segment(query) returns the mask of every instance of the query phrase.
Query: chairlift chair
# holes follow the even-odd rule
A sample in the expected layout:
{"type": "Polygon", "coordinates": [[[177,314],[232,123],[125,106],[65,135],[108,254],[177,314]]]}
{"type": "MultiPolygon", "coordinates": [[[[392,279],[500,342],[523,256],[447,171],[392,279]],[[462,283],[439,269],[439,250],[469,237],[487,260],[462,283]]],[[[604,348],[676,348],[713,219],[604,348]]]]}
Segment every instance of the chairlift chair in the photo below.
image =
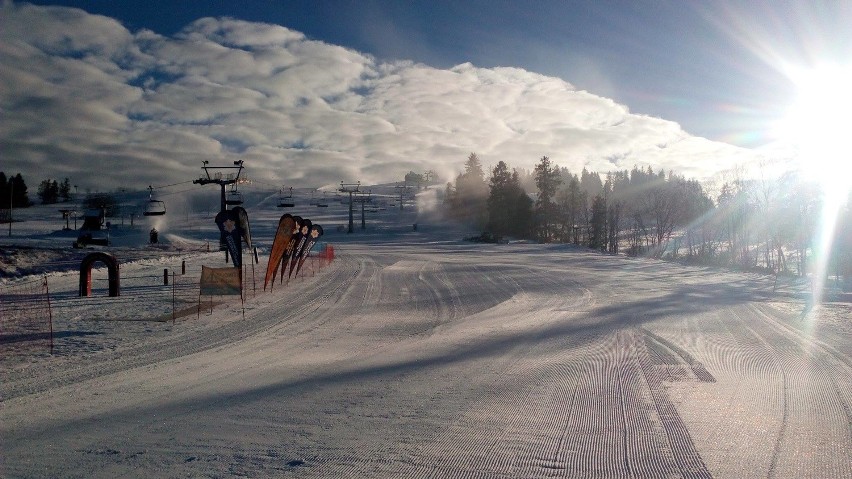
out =
{"type": "Polygon", "coordinates": [[[291,208],[295,206],[292,199],[292,187],[289,188],[289,194],[285,195],[283,193],[283,189],[279,197],[279,201],[277,206],[283,208],[291,208]]]}
{"type": "Polygon", "coordinates": [[[144,216],[161,216],[166,214],[165,202],[153,199],[153,187],[149,185],[149,200],[145,206],[143,213],[144,216]]]}
{"type": "Polygon", "coordinates": [[[242,193],[234,189],[227,193],[225,204],[234,206],[235,205],[242,205],[243,201],[242,193]]]}
{"type": "Polygon", "coordinates": [[[328,207],[328,204],[324,194],[323,197],[320,201],[320,199],[317,200],[316,205],[318,207],[328,207]]]}

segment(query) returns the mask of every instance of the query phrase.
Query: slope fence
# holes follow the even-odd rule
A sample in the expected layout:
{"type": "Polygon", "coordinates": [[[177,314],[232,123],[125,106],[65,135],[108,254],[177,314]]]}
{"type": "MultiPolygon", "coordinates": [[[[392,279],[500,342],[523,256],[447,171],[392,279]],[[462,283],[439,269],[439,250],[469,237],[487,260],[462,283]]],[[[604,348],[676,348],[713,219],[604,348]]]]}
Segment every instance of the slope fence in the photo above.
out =
{"type": "MultiPolygon", "coordinates": [[[[67,303],[80,300],[76,294],[58,294],[58,304],[52,309],[47,275],[37,279],[0,284],[0,357],[9,357],[36,353],[40,351],[53,353],[55,339],[71,331],[54,332],[54,310],[61,311],[68,308],[67,303]]],[[[149,273],[142,275],[156,282],[139,285],[128,285],[122,289],[119,297],[111,299],[133,306],[135,297],[144,295],[160,306],[149,309],[147,317],[130,318],[134,310],[130,307],[120,315],[95,318],[100,321],[121,320],[143,320],[165,322],[187,317],[195,317],[201,312],[212,311],[213,307],[233,303],[234,297],[217,296],[201,298],[200,291],[201,264],[193,261],[188,264],[185,260],[178,264],[162,269],[162,275],[149,273]]],[[[335,256],[334,249],[331,245],[321,244],[320,248],[307,256],[299,272],[292,277],[290,281],[313,276],[333,261],[335,256]]],[[[254,298],[263,292],[258,286],[259,265],[247,261],[242,270],[242,299],[254,298]]],[[[104,291],[98,290],[96,295],[101,295],[104,291]]]]}
{"type": "Polygon", "coordinates": [[[0,355],[15,354],[44,348],[52,352],[54,343],[53,321],[47,275],[40,279],[8,285],[0,285],[0,355]]]}
{"type": "MultiPolygon", "coordinates": [[[[179,270],[164,270],[164,282],[171,285],[171,298],[172,306],[171,315],[165,315],[157,318],[161,321],[174,321],[179,318],[193,315],[197,316],[204,311],[212,312],[213,307],[233,301],[233,298],[219,295],[206,295],[202,296],[199,283],[201,274],[200,266],[188,271],[184,262],[179,270]]],[[[312,277],[323,268],[331,264],[336,256],[332,245],[322,244],[318,251],[307,256],[298,274],[291,279],[308,276],[312,277]]],[[[251,262],[245,262],[242,267],[242,299],[253,298],[263,291],[258,291],[258,283],[259,277],[262,273],[260,266],[251,262]]]]}

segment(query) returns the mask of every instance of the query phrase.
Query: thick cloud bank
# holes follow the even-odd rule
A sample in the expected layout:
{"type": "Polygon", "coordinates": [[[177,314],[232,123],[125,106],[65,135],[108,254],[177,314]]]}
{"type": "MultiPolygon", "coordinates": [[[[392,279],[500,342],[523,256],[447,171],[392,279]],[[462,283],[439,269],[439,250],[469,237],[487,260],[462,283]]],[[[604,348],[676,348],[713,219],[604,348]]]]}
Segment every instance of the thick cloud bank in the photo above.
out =
{"type": "Polygon", "coordinates": [[[22,172],[31,182],[65,177],[94,188],[139,187],[197,179],[202,160],[221,165],[244,159],[249,177],[265,183],[317,185],[358,180],[370,183],[401,180],[405,172],[433,169],[446,179],[452,178],[470,152],[476,152],[487,166],[503,160],[513,167],[531,168],[543,154],[576,172],[584,166],[599,172],[649,165],[700,179],[753,157],[752,152],[689,135],[674,122],[631,114],[626,107],[576,88],[565,81],[514,68],[481,69],[467,63],[445,70],[408,62],[382,63],[368,55],[306,38],[303,34],[281,26],[228,19],[201,18],[170,38],[145,30],[131,32],[115,20],[74,9],[6,3],[0,9],[0,148],[4,172],[22,172]]]}

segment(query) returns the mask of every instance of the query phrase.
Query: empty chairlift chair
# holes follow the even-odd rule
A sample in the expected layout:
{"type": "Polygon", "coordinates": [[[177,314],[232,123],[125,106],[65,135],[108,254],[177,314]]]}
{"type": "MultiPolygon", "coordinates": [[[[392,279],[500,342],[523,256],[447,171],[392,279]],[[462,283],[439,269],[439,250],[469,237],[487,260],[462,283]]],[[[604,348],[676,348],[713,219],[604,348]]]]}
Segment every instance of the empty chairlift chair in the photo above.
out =
{"type": "Polygon", "coordinates": [[[153,199],[153,188],[149,185],[149,200],[146,204],[143,213],[144,216],[161,216],[166,214],[165,202],[153,199]]]}
{"type": "Polygon", "coordinates": [[[234,206],[237,205],[242,205],[243,201],[242,193],[234,189],[229,191],[226,197],[225,204],[234,206]]]}
{"type": "Polygon", "coordinates": [[[295,206],[293,201],[292,190],[292,186],[289,189],[289,194],[284,195],[282,190],[279,196],[278,207],[283,208],[291,208],[295,206]]]}

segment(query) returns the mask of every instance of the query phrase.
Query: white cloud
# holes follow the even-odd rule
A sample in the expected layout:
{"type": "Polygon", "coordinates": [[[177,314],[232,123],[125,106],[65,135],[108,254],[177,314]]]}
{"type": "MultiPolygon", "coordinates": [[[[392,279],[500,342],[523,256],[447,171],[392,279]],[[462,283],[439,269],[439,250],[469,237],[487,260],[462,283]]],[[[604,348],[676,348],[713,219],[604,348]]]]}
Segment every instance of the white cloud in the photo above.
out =
{"type": "Polygon", "coordinates": [[[198,177],[202,159],[220,165],[243,159],[250,177],[269,184],[320,185],[344,181],[387,182],[401,179],[406,172],[433,169],[451,179],[473,151],[489,166],[503,160],[513,167],[532,168],[543,154],[569,169],[603,171],[648,165],[701,178],[753,158],[753,152],[687,135],[675,122],[631,114],[625,106],[577,89],[563,80],[513,68],[482,69],[466,63],[447,70],[407,62],[380,63],[368,55],[305,38],[301,33],[279,26],[228,19],[201,18],[171,38],[148,31],[130,32],[114,20],[74,9],[5,3],[0,9],[0,141],[6,175],[20,172],[34,184],[47,177],[69,177],[94,189],[169,184],[198,177]]]}

